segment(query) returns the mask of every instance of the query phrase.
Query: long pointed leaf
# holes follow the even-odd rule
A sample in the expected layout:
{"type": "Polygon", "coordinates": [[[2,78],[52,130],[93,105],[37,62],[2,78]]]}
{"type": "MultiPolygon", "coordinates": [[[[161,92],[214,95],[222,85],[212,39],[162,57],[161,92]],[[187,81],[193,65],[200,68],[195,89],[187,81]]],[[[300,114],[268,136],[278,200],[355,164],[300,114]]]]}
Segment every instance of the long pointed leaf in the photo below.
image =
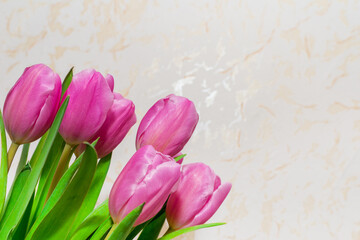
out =
{"type": "MultiPolygon", "coordinates": [[[[13,209],[20,195],[23,190],[23,187],[27,180],[29,175],[30,175],[31,169],[29,165],[26,165],[23,170],[22,170],[18,176],[14,181],[12,186],[9,192],[8,198],[6,202],[6,209],[13,209]]],[[[3,218],[7,218],[10,214],[12,212],[8,211],[5,211],[3,216],[1,217],[3,218]]]]}
{"type": "Polygon", "coordinates": [[[0,112],[0,125],[1,145],[1,153],[0,172],[0,220],[2,215],[2,214],[6,196],[7,175],[7,146],[5,129],[3,121],[3,119],[1,111],[0,112]]]}
{"type": "Polygon", "coordinates": [[[49,240],[66,239],[70,229],[70,227],[75,218],[78,211],[88,191],[96,169],[97,157],[96,150],[90,145],[88,143],[78,170],[61,197],[58,201],[41,222],[32,234],[29,233],[26,239],[29,240],[45,239],[49,240]]]}
{"type": "Polygon", "coordinates": [[[12,235],[11,238],[13,240],[20,240],[25,239],[26,233],[27,233],[28,225],[30,218],[31,210],[34,198],[34,195],[33,195],[21,220],[19,224],[13,233],[10,234],[12,235]]]}
{"type": "Polygon", "coordinates": [[[126,240],[131,240],[135,238],[146,226],[151,220],[149,220],[133,228],[129,235],[127,236],[126,240]]]}
{"type": "Polygon", "coordinates": [[[55,170],[60,158],[62,151],[64,147],[65,143],[63,139],[59,133],[58,133],[51,148],[49,155],[42,170],[34,201],[32,209],[31,216],[30,227],[34,222],[38,218],[45,203],[47,194],[51,183],[51,180],[54,174],[55,170]]]}
{"type": "Polygon", "coordinates": [[[24,213],[33,193],[35,188],[42,169],[44,165],[50,150],[59,128],[67,106],[69,101],[68,97],[63,103],[58,112],[52,125],[50,129],[43,148],[37,160],[33,166],[31,164],[32,170],[26,182],[17,202],[13,209],[6,209],[6,211],[11,211],[8,218],[3,218],[0,223],[0,239],[7,239],[10,232],[19,222],[21,218],[24,213]]]}
{"type": "Polygon", "coordinates": [[[102,240],[105,236],[105,235],[109,230],[113,224],[111,217],[108,217],[100,226],[91,237],[90,240],[102,240]]]}
{"type": "Polygon", "coordinates": [[[126,240],[127,237],[131,231],[134,224],[136,220],[139,216],[140,215],[143,208],[144,204],[142,204],[129,213],[119,224],[114,230],[111,234],[108,240],[126,240]]]}
{"type": "Polygon", "coordinates": [[[104,202],[91,213],[89,215],[80,225],[76,230],[73,235],[72,234],[71,240],[82,240],[86,239],[97,229],[98,229],[103,222],[110,217],[109,213],[108,204],[108,200],[104,202]]]}
{"type": "Polygon", "coordinates": [[[204,224],[190,227],[183,229],[178,230],[170,233],[158,239],[159,240],[169,240],[181,235],[185,233],[191,232],[199,229],[213,227],[223,225],[226,223],[211,223],[209,224],[204,224]]]}
{"type": "Polygon", "coordinates": [[[83,157],[83,153],[71,166],[64,174],[57,185],[50,197],[46,203],[43,207],[39,205],[38,207],[40,212],[38,216],[39,217],[34,218],[34,222],[31,227],[31,229],[29,233],[31,235],[37,228],[41,222],[49,212],[55,205],[61,197],[65,191],[67,186],[68,186],[75,173],[78,169],[83,157]]]}
{"type": "Polygon", "coordinates": [[[99,195],[107,174],[111,160],[111,153],[106,156],[100,160],[97,166],[94,178],[92,181],[89,191],[86,196],[83,203],[73,224],[70,234],[71,235],[75,230],[94,208],[96,204],[99,195]]]}
{"type": "Polygon", "coordinates": [[[66,76],[62,84],[62,94],[61,96],[63,97],[72,80],[73,74],[73,68],[75,67],[72,67],[66,76]]]}
{"type": "Polygon", "coordinates": [[[165,212],[162,212],[161,214],[157,216],[144,228],[139,237],[138,240],[156,240],[158,237],[166,218],[166,216],[165,212]]]}

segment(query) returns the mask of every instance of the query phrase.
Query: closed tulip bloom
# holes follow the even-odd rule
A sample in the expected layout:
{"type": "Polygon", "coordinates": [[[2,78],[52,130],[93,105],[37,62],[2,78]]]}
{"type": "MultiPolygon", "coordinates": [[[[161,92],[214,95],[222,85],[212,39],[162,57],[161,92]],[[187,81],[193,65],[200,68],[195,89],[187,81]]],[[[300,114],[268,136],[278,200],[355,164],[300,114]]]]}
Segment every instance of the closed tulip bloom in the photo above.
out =
{"type": "Polygon", "coordinates": [[[194,163],[192,164],[188,164],[183,166],[182,172],[177,190],[170,195],[167,205],[166,212],[167,217],[170,227],[175,230],[205,223],[217,210],[224,200],[231,189],[231,183],[226,183],[222,184],[220,179],[210,167],[202,163],[194,163]]]}
{"type": "Polygon", "coordinates": [[[10,91],[7,96],[4,105],[4,123],[7,131],[13,143],[18,144],[28,143],[34,141],[42,136],[50,127],[54,119],[60,104],[61,92],[61,80],[58,74],[53,71],[47,66],[43,64],[38,64],[26,68],[24,72],[10,91]]]}
{"type": "MultiPolygon", "coordinates": [[[[112,106],[108,112],[105,122],[99,130],[95,135],[90,142],[94,142],[98,137],[99,139],[95,147],[99,158],[101,158],[105,156],[111,152],[116,148],[126,135],[130,129],[136,122],[135,107],[132,101],[124,98],[118,93],[114,93],[114,100],[112,106]]],[[[85,149],[85,145],[81,144],[75,151],[76,155],[79,156],[85,149]]]]}
{"type": "Polygon", "coordinates": [[[76,145],[89,140],[93,137],[105,121],[107,113],[109,110],[113,102],[113,94],[107,82],[100,72],[98,72],[93,69],[88,69],[74,75],[73,79],[69,87],[65,93],[63,98],[70,96],[69,103],[59,130],[66,143],[70,145],[76,145]]]}
{"type": "Polygon", "coordinates": [[[136,138],[136,148],[138,149],[146,145],[152,145],[156,150],[168,155],[173,156],[181,151],[190,138],[198,122],[199,118],[194,105],[191,101],[183,97],[172,95],[170,95],[165,98],[161,99],[154,104],[145,115],[140,124],[139,127],[136,138]]]}
{"type": "Polygon", "coordinates": [[[129,213],[138,206],[145,202],[142,212],[136,221],[135,226],[140,224],[154,217],[166,201],[169,195],[178,181],[180,174],[180,165],[175,162],[173,158],[156,151],[152,146],[148,145],[141,148],[136,152],[126,165],[115,182],[110,193],[109,200],[109,211],[114,223],[118,223],[129,213]]]}

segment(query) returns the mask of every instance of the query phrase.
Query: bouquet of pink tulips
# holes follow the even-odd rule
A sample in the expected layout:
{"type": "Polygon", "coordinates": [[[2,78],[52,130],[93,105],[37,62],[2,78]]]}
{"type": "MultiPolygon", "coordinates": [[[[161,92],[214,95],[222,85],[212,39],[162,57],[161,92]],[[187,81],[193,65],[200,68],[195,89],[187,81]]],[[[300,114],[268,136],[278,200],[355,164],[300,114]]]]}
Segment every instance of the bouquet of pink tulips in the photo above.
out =
{"type": "Polygon", "coordinates": [[[171,95],[157,101],[145,115],[140,123],[136,138],[136,151],[120,173],[111,190],[108,200],[96,206],[111,160],[111,153],[122,140],[136,121],[135,108],[133,102],[113,92],[114,78],[109,74],[105,77],[100,73],[92,69],[82,71],[74,75],[72,68],[61,84],[60,76],[46,65],[38,64],[27,68],[7,95],[2,115],[0,111],[1,154],[0,171],[0,239],[53,240],[69,239],[74,240],[92,239],[126,240],[137,239],[141,240],[172,239],[182,234],[202,228],[217,226],[224,223],[205,224],[221,205],[231,188],[231,183],[223,183],[210,167],[202,163],[194,163],[181,165],[184,157],[181,151],[190,138],[197,124],[199,117],[193,103],[187,98],[171,95]],[[11,189],[6,190],[9,167],[17,167],[11,189]],[[22,150],[18,166],[12,165],[14,157],[20,145],[22,150]],[[40,138],[32,156],[28,157],[30,143],[40,138]],[[166,219],[169,225],[168,232],[160,235],[166,219]],[[12,142],[8,150],[6,130],[12,142]],[[69,161],[74,154],[75,161],[69,161]]]}

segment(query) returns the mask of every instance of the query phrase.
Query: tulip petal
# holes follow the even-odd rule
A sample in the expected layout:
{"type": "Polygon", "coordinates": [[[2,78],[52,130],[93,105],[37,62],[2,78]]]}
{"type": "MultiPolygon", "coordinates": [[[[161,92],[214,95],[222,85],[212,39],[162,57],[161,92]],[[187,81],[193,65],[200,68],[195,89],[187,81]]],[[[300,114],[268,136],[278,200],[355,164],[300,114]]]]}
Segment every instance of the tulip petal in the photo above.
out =
{"type": "Polygon", "coordinates": [[[106,79],[107,83],[111,90],[112,92],[114,89],[114,79],[112,75],[108,74],[105,76],[105,81],[106,79]]]}
{"type": "Polygon", "coordinates": [[[168,215],[168,220],[171,226],[175,229],[182,228],[182,224],[186,224],[192,220],[195,216],[203,207],[208,201],[212,195],[214,190],[214,183],[216,175],[214,174],[213,170],[206,165],[202,163],[191,163],[183,166],[182,176],[181,177],[178,188],[170,197],[167,206],[167,211],[172,213],[168,215]]]}
{"type": "Polygon", "coordinates": [[[198,225],[204,223],[211,218],[218,209],[222,203],[225,199],[231,189],[231,183],[224,183],[214,192],[212,196],[204,207],[194,218],[190,223],[183,227],[188,227],[198,225]]]}
{"type": "Polygon", "coordinates": [[[61,81],[59,76],[44,64],[38,64],[27,68],[8,94],[4,106],[4,122],[7,130],[13,142],[20,144],[28,143],[37,139],[47,131],[51,125],[54,119],[59,106],[61,93],[61,81]]]}
{"type": "Polygon", "coordinates": [[[91,139],[99,129],[104,122],[108,111],[113,103],[113,94],[110,89],[103,76],[98,72],[92,69],[88,69],[74,75],[72,82],[69,87],[64,96],[70,96],[69,106],[65,114],[64,119],[60,128],[60,133],[68,144],[72,145],[76,145],[86,141],[90,141],[91,139]]]}
{"type": "Polygon", "coordinates": [[[172,156],[180,152],[191,136],[198,122],[199,118],[194,105],[191,101],[186,98],[173,95],[169,95],[169,96],[156,102],[146,114],[141,122],[137,133],[136,144],[137,149],[145,145],[153,145],[156,150],[165,154],[172,156]]]}
{"type": "Polygon", "coordinates": [[[142,223],[156,215],[163,205],[168,197],[172,189],[177,182],[180,176],[180,165],[175,162],[173,158],[156,151],[152,146],[148,145],[139,149],[133,156],[126,165],[115,182],[110,193],[109,202],[109,207],[110,213],[115,223],[119,222],[133,209],[140,204],[146,202],[142,213],[135,223],[137,225],[142,223]]]}
{"type": "Polygon", "coordinates": [[[114,93],[114,100],[112,105],[107,114],[105,121],[99,130],[95,135],[94,139],[100,137],[96,147],[97,152],[100,158],[105,156],[115,149],[115,148],[124,138],[130,129],[136,122],[135,107],[132,101],[124,98],[118,93],[114,93]]]}
{"type": "Polygon", "coordinates": [[[180,165],[173,162],[168,162],[163,164],[159,165],[149,173],[145,177],[143,182],[139,185],[134,194],[131,198],[127,205],[128,208],[123,209],[124,213],[126,213],[132,209],[129,206],[137,205],[145,199],[146,199],[145,204],[143,211],[141,215],[136,221],[135,225],[140,224],[148,220],[155,215],[161,209],[163,205],[166,201],[170,192],[174,185],[177,181],[180,176],[180,165]]]}

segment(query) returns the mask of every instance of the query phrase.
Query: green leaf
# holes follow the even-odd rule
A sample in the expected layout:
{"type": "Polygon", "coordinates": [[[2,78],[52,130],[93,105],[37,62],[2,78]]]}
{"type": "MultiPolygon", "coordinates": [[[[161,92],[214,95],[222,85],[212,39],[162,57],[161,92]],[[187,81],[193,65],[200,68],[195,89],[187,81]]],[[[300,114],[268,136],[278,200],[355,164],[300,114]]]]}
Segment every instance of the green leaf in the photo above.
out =
{"type": "Polygon", "coordinates": [[[41,173],[33,205],[30,220],[31,218],[30,224],[30,228],[32,225],[39,216],[44,206],[46,199],[47,194],[50,186],[52,177],[53,177],[63,149],[65,144],[64,140],[59,133],[58,133],[51,148],[50,152],[41,173]]]}
{"type": "Polygon", "coordinates": [[[158,239],[159,240],[169,240],[181,235],[185,233],[191,232],[199,229],[213,227],[223,225],[226,223],[211,223],[209,224],[204,224],[190,227],[182,229],[169,233],[158,239]]]}
{"type": "Polygon", "coordinates": [[[3,121],[3,119],[1,111],[0,112],[0,125],[1,145],[1,153],[0,172],[0,220],[2,215],[5,202],[6,195],[7,175],[7,146],[5,129],[3,121]]]}
{"type": "MultiPolygon", "coordinates": [[[[7,218],[2,218],[0,224],[0,239],[7,239],[10,232],[19,222],[21,218],[24,213],[33,193],[39,178],[42,169],[44,165],[49,153],[59,128],[67,106],[69,98],[66,98],[59,110],[51,127],[49,131],[44,145],[39,155],[38,159],[31,164],[32,170],[25,183],[22,191],[13,209],[8,208],[4,211],[11,211],[7,218]]],[[[32,161],[29,162],[32,163],[32,161]]]]}
{"type": "Polygon", "coordinates": [[[71,82],[73,77],[73,68],[75,67],[72,67],[66,76],[62,84],[62,94],[61,96],[63,97],[71,82]]]}
{"type": "Polygon", "coordinates": [[[22,147],[22,151],[19,163],[18,164],[17,169],[15,175],[15,179],[16,177],[22,170],[26,164],[28,156],[29,149],[30,145],[30,143],[26,143],[28,144],[23,144],[22,147]]]}
{"type": "MultiPolygon", "coordinates": [[[[26,182],[30,173],[31,173],[31,169],[29,165],[26,165],[15,180],[14,181],[9,193],[8,198],[6,204],[6,209],[13,209],[20,195],[23,190],[24,185],[26,182]]],[[[10,214],[12,212],[8,211],[5,211],[3,217],[2,215],[2,219],[7,218],[10,214]]]]}
{"type": "Polygon", "coordinates": [[[139,232],[141,232],[142,228],[143,230],[144,228],[151,220],[149,220],[133,228],[129,235],[127,236],[126,240],[130,240],[134,239],[139,232]]]}
{"type": "Polygon", "coordinates": [[[33,194],[28,205],[26,210],[19,224],[16,228],[14,232],[11,233],[12,236],[11,237],[12,240],[21,240],[25,239],[26,233],[27,233],[28,225],[30,219],[30,215],[34,198],[34,194],[33,194]]]}
{"type": "Polygon", "coordinates": [[[111,153],[106,156],[100,160],[97,166],[94,178],[92,181],[89,191],[86,196],[83,203],[73,224],[72,229],[70,232],[70,236],[75,230],[94,208],[98,199],[101,190],[107,174],[111,160],[111,153]]]}
{"type": "Polygon", "coordinates": [[[41,153],[42,152],[44,147],[47,140],[48,134],[49,136],[49,131],[47,131],[41,138],[30,160],[30,164],[31,166],[35,166],[37,163],[41,153]]]}
{"type": "Polygon", "coordinates": [[[86,239],[106,220],[110,217],[109,213],[108,204],[108,200],[104,202],[86,217],[86,219],[80,224],[76,230],[72,235],[71,240],[82,240],[86,239]]]}
{"type": "Polygon", "coordinates": [[[176,162],[180,160],[186,156],[188,154],[183,154],[181,155],[174,158],[174,159],[176,162]]]}
{"type": "Polygon", "coordinates": [[[55,205],[61,197],[65,191],[70,182],[78,168],[83,158],[83,154],[81,154],[64,174],[61,178],[59,182],[51,195],[46,203],[44,207],[40,206],[39,205],[40,211],[40,215],[32,220],[36,221],[36,222],[32,224],[30,232],[31,235],[49,212],[55,205]]]}
{"type": "Polygon", "coordinates": [[[157,224],[160,224],[157,219],[159,218],[161,219],[163,214],[165,214],[166,206],[167,203],[165,203],[162,208],[157,214],[157,215],[152,218],[149,220],[139,225],[132,229],[131,233],[130,233],[126,239],[127,240],[131,240],[136,237],[136,236],[139,232],[145,228],[147,228],[148,224],[149,224],[154,221],[154,223],[157,222],[157,224]]]}
{"type": "Polygon", "coordinates": [[[34,239],[32,240],[42,239],[53,240],[62,239],[66,239],[70,230],[71,225],[74,220],[81,205],[88,191],[96,169],[97,157],[95,149],[91,145],[87,144],[85,145],[87,146],[78,170],[60,198],[54,206],[42,220],[39,224],[35,224],[39,221],[36,221],[33,227],[26,238],[27,240],[34,239]]]}
{"type": "Polygon", "coordinates": [[[111,217],[108,217],[100,226],[91,237],[90,240],[100,240],[104,238],[106,233],[107,233],[113,224],[111,217]]]}
{"type": "Polygon", "coordinates": [[[154,218],[152,219],[150,223],[146,225],[146,226],[141,233],[138,239],[139,240],[156,240],[161,230],[166,218],[166,214],[167,213],[163,212],[159,215],[159,214],[154,218]]]}
{"type": "Polygon", "coordinates": [[[144,204],[142,204],[130,212],[117,226],[113,224],[112,230],[109,231],[110,236],[107,240],[126,240],[127,237],[131,231],[134,224],[136,220],[139,216],[140,215],[143,208],[144,204]]]}

